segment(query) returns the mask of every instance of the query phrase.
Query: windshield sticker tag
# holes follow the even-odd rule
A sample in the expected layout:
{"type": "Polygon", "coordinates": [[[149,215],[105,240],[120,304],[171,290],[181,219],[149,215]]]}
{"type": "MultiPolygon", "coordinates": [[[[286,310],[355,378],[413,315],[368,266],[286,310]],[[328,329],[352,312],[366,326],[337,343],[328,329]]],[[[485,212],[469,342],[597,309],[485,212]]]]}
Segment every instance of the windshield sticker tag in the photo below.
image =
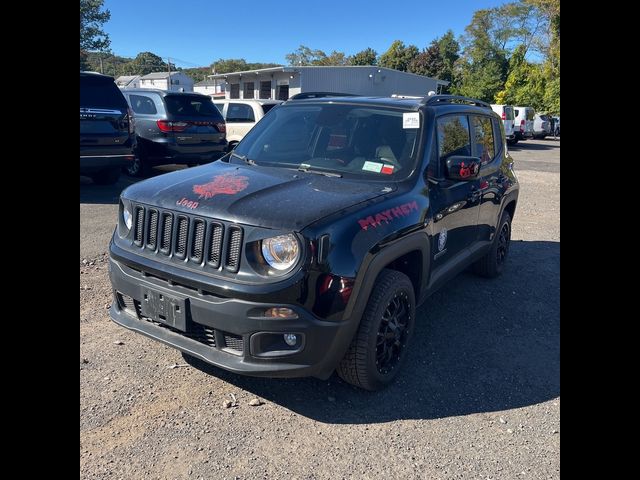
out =
{"type": "Polygon", "coordinates": [[[365,161],[364,166],[363,164],[362,170],[371,171],[371,172],[380,173],[383,167],[382,163],[373,162],[369,161],[365,161]]]}
{"type": "Polygon", "coordinates": [[[381,173],[386,174],[388,175],[393,174],[394,168],[394,166],[392,165],[384,165],[381,170],[381,173]]]}
{"type": "Polygon", "coordinates": [[[403,129],[415,129],[420,127],[420,123],[419,112],[404,112],[403,115],[403,129]]]}

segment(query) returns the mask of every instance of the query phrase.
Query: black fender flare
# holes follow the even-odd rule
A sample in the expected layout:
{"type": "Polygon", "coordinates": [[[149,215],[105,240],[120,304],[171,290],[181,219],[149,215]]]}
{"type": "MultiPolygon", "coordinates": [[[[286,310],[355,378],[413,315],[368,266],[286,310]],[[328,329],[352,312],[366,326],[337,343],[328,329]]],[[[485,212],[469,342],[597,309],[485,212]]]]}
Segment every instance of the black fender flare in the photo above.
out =
{"type": "Polygon", "coordinates": [[[429,281],[430,268],[430,246],[429,237],[424,229],[386,243],[382,246],[377,246],[366,254],[364,258],[354,284],[351,296],[344,313],[344,319],[357,319],[358,324],[363,313],[376,280],[380,272],[390,263],[408,253],[416,250],[421,252],[423,260],[419,285],[417,285],[416,302],[418,302],[420,295],[429,281]]]}

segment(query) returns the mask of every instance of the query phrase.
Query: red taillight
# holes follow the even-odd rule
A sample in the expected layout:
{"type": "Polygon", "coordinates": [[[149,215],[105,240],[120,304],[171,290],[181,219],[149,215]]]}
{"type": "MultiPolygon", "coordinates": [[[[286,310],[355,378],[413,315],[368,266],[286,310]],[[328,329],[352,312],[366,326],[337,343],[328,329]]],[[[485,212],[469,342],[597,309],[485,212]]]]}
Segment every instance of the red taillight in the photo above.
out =
{"type": "Polygon", "coordinates": [[[171,132],[181,132],[185,130],[189,126],[189,122],[173,122],[165,120],[158,120],[157,123],[158,127],[161,131],[166,133],[171,132]]]}
{"type": "Polygon", "coordinates": [[[502,115],[502,120],[506,120],[506,114],[503,110],[502,115]]]}
{"type": "Polygon", "coordinates": [[[214,124],[221,134],[222,133],[226,133],[226,123],[224,122],[214,122],[214,124]]]}

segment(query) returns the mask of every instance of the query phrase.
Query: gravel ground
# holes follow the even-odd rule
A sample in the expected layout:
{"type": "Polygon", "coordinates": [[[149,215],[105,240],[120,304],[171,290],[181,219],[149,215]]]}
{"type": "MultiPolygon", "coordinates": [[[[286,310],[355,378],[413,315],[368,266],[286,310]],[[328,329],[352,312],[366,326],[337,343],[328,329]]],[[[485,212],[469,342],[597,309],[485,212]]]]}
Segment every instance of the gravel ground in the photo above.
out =
{"type": "Polygon", "coordinates": [[[386,478],[439,479],[559,479],[560,413],[559,352],[559,140],[548,139],[522,142],[510,149],[522,188],[514,222],[509,264],[502,278],[487,281],[464,272],[418,310],[417,328],[405,367],[395,384],[383,392],[369,393],[352,388],[334,375],[327,382],[314,379],[277,380],[243,377],[194,361],[187,362],[177,351],[115,325],[109,319],[106,307],[111,301],[105,254],[115,221],[118,193],[132,180],[123,178],[116,187],[98,187],[81,178],[80,325],[80,474],[82,479],[212,479],[290,478],[295,479],[386,478]]]}

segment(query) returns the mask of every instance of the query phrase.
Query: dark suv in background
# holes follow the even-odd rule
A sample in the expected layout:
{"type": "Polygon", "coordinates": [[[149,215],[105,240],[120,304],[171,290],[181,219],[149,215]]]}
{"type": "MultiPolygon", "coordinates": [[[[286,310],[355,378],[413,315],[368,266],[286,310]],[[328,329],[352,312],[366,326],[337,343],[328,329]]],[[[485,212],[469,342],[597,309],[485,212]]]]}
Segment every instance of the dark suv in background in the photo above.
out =
{"type": "Polygon", "coordinates": [[[113,77],[91,72],[80,72],[80,174],[91,177],[96,184],[113,184],[118,180],[122,167],[132,164],[134,160],[134,155],[133,151],[135,143],[134,128],[132,114],[123,95],[114,82],[113,77]]]}
{"type": "Polygon", "coordinates": [[[170,92],[153,89],[128,89],[123,92],[136,117],[136,133],[137,141],[136,160],[126,168],[127,173],[134,176],[145,176],[152,166],[175,163],[193,165],[211,162],[226,154],[227,146],[225,121],[209,96],[194,93],[170,92]]]}

